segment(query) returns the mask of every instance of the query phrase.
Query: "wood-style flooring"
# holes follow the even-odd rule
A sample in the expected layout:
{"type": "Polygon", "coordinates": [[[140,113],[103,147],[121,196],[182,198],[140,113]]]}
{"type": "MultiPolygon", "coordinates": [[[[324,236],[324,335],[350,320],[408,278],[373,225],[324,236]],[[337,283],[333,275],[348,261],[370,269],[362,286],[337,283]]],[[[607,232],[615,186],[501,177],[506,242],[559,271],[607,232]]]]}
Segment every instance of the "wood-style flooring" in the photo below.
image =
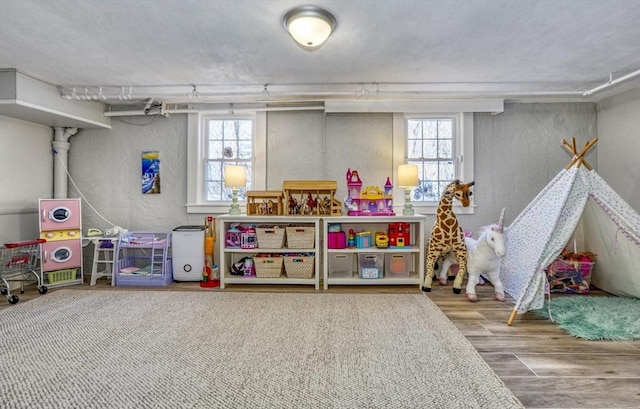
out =
{"type": "MultiPolygon", "coordinates": [[[[527,408],[640,408],[640,341],[587,341],[573,337],[549,321],[538,317],[532,313],[517,316],[512,326],[506,324],[514,304],[510,297],[503,303],[494,300],[492,288],[489,284],[476,287],[479,299],[476,303],[468,302],[464,294],[457,295],[452,293],[451,286],[441,287],[435,283],[432,292],[424,294],[437,304],[440,308],[477,350],[487,363],[527,408]]],[[[223,289],[202,289],[198,283],[175,283],[162,290],[171,291],[234,291],[309,292],[317,291],[310,286],[254,285],[232,285],[223,289]]],[[[378,293],[383,292],[422,293],[417,286],[330,286],[328,292],[353,293],[357,292],[378,293]]],[[[86,276],[85,284],[66,287],[66,289],[137,290],[142,288],[111,287],[107,278],[101,278],[93,288],[87,284],[89,280],[86,276]]],[[[16,291],[21,303],[37,297],[47,297],[38,293],[34,286],[28,286],[23,295],[16,291]]],[[[0,309],[12,307],[4,297],[0,297],[0,309]]],[[[607,295],[596,289],[591,295],[607,295]]]]}

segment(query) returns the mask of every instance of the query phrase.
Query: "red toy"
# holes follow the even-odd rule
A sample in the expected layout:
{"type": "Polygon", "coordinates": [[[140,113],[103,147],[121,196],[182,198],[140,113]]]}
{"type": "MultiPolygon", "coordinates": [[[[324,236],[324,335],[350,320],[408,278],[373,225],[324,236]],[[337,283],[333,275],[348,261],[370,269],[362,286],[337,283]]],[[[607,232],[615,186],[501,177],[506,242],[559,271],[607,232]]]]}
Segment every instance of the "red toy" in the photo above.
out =
{"type": "Polygon", "coordinates": [[[401,222],[394,223],[390,223],[388,226],[389,246],[393,248],[410,246],[411,241],[410,234],[409,223],[401,222]]]}

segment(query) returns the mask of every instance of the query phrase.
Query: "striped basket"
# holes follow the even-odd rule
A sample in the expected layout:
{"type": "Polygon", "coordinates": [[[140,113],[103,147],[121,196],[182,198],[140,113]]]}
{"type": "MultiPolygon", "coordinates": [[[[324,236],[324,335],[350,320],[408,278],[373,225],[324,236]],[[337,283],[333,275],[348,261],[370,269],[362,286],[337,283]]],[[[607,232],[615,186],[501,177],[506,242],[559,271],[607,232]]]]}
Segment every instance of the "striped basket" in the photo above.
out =
{"type": "Polygon", "coordinates": [[[290,227],[286,227],[287,247],[293,249],[306,249],[313,248],[315,243],[315,227],[311,226],[292,226],[290,227]]]}
{"type": "Polygon", "coordinates": [[[292,278],[309,279],[314,277],[315,257],[291,256],[285,256],[284,259],[285,272],[287,277],[292,278]]]}
{"type": "Polygon", "coordinates": [[[283,257],[257,257],[253,257],[254,266],[255,266],[256,277],[261,278],[277,278],[282,275],[283,267],[283,257]]]}
{"type": "Polygon", "coordinates": [[[257,239],[259,248],[276,249],[283,248],[285,241],[285,234],[286,230],[277,226],[272,227],[260,227],[256,228],[257,239]]]}

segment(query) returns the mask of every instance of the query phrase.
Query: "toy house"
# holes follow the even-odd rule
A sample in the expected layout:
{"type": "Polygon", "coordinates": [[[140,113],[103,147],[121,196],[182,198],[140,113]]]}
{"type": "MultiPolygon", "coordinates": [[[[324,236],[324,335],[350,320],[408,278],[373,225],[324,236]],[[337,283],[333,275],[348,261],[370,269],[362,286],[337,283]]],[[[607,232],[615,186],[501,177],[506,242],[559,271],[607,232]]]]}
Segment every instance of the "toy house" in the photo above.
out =
{"type": "Polygon", "coordinates": [[[393,210],[392,185],[388,177],[383,190],[376,186],[368,186],[363,190],[362,188],[363,184],[356,170],[347,169],[346,180],[348,191],[348,195],[345,201],[345,205],[348,209],[348,216],[392,216],[396,214],[393,210]]]}

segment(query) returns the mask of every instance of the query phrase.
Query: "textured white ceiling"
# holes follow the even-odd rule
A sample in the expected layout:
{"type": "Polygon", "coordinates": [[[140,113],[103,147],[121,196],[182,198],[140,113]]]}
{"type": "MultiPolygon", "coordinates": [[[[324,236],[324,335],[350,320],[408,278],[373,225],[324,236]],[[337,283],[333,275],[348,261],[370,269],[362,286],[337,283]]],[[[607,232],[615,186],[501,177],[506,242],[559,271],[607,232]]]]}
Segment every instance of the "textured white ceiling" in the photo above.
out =
{"type": "Polygon", "coordinates": [[[189,84],[241,86],[267,84],[274,89],[279,85],[304,84],[409,83],[408,88],[418,88],[419,83],[443,93],[465,91],[473,94],[519,91],[525,93],[585,90],[606,82],[611,72],[615,78],[640,69],[640,0],[328,0],[318,0],[311,3],[325,8],[337,16],[337,29],[322,48],[309,53],[296,45],[282,27],[282,17],[290,8],[310,2],[289,0],[0,0],[0,68],[12,68],[55,85],[126,85],[137,86],[189,84]]]}

